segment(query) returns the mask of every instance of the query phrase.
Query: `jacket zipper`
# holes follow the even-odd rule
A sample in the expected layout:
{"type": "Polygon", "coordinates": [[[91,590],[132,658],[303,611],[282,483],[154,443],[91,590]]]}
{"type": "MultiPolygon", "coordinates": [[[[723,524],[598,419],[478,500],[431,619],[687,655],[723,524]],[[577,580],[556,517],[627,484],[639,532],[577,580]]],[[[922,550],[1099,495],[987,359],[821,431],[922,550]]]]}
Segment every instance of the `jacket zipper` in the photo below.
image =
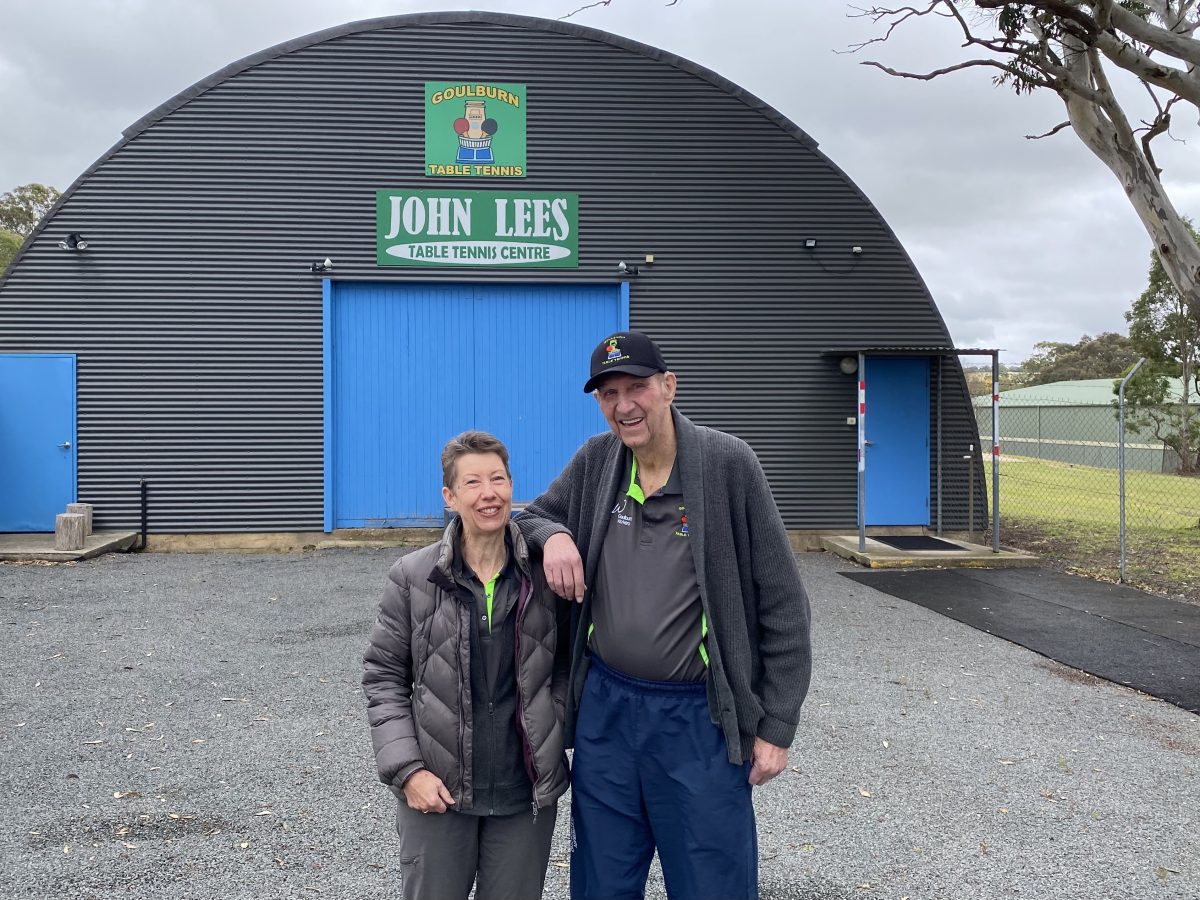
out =
{"type": "Polygon", "coordinates": [[[459,679],[460,704],[459,713],[458,744],[458,753],[460,777],[460,799],[464,799],[466,791],[466,769],[467,763],[465,758],[464,741],[466,718],[469,714],[468,704],[464,702],[464,683],[462,661],[463,645],[462,609],[460,603],[458,629],[456,644],[456,657],[459,679]]]}
{"type": "Polygon", "coordinates": [[[535,822],[539,812],[537,800],[537,786],[539,778],[536,766],[533,748],[528,736],[528,727],[524,719],[526,710],[521,681],[521,641],[523,618],[532,590],[528,579],[522,578],[520,593],[515,621],[514,652],[515,656],[514,663],[516,679],[517,703],[518,707],[517,724],[521,739],[527,768],[531,778],[532,800],[531,804],[533,817],[535,822]]]}

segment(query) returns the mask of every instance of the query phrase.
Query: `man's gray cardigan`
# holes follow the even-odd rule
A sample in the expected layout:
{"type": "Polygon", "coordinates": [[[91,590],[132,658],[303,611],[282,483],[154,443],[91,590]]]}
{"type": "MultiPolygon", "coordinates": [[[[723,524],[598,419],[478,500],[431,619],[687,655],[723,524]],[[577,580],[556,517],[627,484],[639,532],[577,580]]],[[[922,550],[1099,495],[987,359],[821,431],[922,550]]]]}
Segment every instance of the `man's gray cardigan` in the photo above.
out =
{"type": "MultiPolygon", "coordinates": [[[[723,729],[731,763],[748,761],[755,736],[781,747],[791,746],[811,674],[810,609],[784,525],[756,455],[742,439],[694,423],[672,408],[677,438],[676,464],[681,478],[700,596],[709,624],[709,660],[708,697],[711,719],[723,729]]],[[[610,433],[589,438],[550,487],[515,519],[526,539],[540,548],[552,534],[569,531],[584,557],[586,592],[573,645],[567,716],[569,741],[573,738],[575,715],[588,665],[587,626],[591,621],[592,593],[606,530],[620,489],[625,447],[610,433]]]]}

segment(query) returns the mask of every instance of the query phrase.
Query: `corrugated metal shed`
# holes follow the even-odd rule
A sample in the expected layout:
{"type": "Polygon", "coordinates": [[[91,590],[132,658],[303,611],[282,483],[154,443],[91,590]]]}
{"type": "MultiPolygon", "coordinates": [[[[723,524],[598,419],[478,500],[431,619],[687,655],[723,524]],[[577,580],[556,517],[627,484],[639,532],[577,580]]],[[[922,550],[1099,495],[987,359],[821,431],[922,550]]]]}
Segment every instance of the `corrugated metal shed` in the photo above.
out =
{"type": "MultiPolygon", "coordinates": [[[[395,17],[342,26],[266,50],[219,71],[145,116],[67,191],[0,285],[0,351],[78,353],[79,497],[95,504],[98,528],[136,524],[138,477],[149,479],[151,531],[320,530],[323,520],[322,287],[309,262],[331,256],[338,280],[462,280],[463,270],[381,271],[375,261],[373,196],[378,188],[429,187],[423,172],[423,83],[431,79],[511,81],[528,85],[528,190],[568,190],[580,194],[579,269],[542,273],[471,270],[478,281],[612,283],[617,261],[653,252],[657,261],[631,284],[631,326],[655,335],[680,379],[679,407],[694,419],[738,434],[758,450],[788,526],[803,529],[845,528],[855,522],[855,439],[844,423],[855,407],[854,385],[822,351],[830,346],[951,345],[947,329],[907,254],[871,203],[798,126],[753,96],[700,66],[635,42],[571,24],[489,13],[442,13],[395,17]],[[56,244],[66,232],[82,232],[92,244],[87,253],[65,254],[56,244]]],[[[941,401],[947,451],[946,527],[965,527],[966,469],[958,449],[979,441],[958,361],[947,362],[941,401]]],[[[448,179],[465,190],[493,185],[448,179]]]]}

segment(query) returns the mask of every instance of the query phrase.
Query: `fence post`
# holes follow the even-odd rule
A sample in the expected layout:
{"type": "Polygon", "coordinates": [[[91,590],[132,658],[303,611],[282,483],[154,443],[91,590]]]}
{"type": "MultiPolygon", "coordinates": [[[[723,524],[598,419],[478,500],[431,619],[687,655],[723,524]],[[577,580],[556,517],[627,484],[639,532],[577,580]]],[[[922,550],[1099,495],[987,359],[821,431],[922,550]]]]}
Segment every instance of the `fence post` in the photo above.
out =
{"type": "Polygon", "coordinates": [[[1119,504],[1120,508],[1119,537],[1120,548],[1119,561],[1119,582],[1125,583],[1126,545],[1126,515],[1125,508],[1126,504],[1125,481],[1125,387],[1145,361],[1142,357],[1124,378],[1119,386],[1119,411],[1118,458],[1119,480],[1119,504]]]}
{"type": "Polygon", "coordinates": [[[992,405],[993,432],[992,437],[992,531],[992,548],[995,553],[1000,553],[1000,515],[999,510],[1000,488],[999,484],[1000,426],[1000,409],[999,405],[1000,383],[998,352],[992,350],[992,376],[993,382],[992,405]]]}
{"type": "Polygon", "coordinates": [[[968,456],[962,457],[969,461],[968,472],[968,528],[969,540],[973,542],[975,540],[974,533],[974,523],[975,519],[974,514],[974,485],[975,481],[974,476],[974,445],[970,444],[968,456]]]}

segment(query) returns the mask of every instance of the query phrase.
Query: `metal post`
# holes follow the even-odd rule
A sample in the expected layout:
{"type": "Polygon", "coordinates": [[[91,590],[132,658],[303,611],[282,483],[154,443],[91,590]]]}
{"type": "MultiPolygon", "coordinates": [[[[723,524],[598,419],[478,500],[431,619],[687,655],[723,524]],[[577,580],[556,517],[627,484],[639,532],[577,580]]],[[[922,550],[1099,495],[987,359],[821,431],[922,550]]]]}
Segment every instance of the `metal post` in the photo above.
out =
{"type": "Polygon", "coordinates": [[[146,480],[143,478],[139,480],[140,514],[140,536],[141,542],[138,550],[145,550],[147,545],[147,501],[148,485],[146,480]]]}
{"type": "Polygon", "coordinates": [[[943,368],[944,356],[938,354],[937,359],[937,398],[936,473],[937,504],[936,523],[936,533],[940,537],[943,531],[942,518],[942,406],[943,368]]]}
{"type": "Polygon", "coordinates": [[[866,386],[864,365],[865,361],[862,351],[857,354],[858,396],[857,437],[857,490],[858,548],[860,552],[865,552],[865,469],[866,465],[865,452],[865,444],[866,386]]]}
{"type": "Polygon", "coordinates": [[[1119,581],[1125,583],[1126,545],[1126,504],[1125,481],[1125,389],[1127,384],[1146,360],[1142,357],[1130,371],[1122,381],[1119,388],[1119,418],[1118,451],[1119,487],[1119,540],[1120,544],[1119,567],[1119,581]]]}
{"type": "Polygon", "coordinates": [[[1000,553],[999,517],[999,373],[998,352],[992,351],[992,379],[993,383],[992,404],[992,479],[992,520],[993,533],[992,548],[995,553],[1000,553]]]}
{"type": "Polygon", "coordinates": [[[969,454],[963,458],[969,460],[968,475],[969,488],[968,505],[968,526],[969,540],[973,542],[975,538],[974,533],[974,506],[974,447],[972,443],[969,447],[969,454]]]}

